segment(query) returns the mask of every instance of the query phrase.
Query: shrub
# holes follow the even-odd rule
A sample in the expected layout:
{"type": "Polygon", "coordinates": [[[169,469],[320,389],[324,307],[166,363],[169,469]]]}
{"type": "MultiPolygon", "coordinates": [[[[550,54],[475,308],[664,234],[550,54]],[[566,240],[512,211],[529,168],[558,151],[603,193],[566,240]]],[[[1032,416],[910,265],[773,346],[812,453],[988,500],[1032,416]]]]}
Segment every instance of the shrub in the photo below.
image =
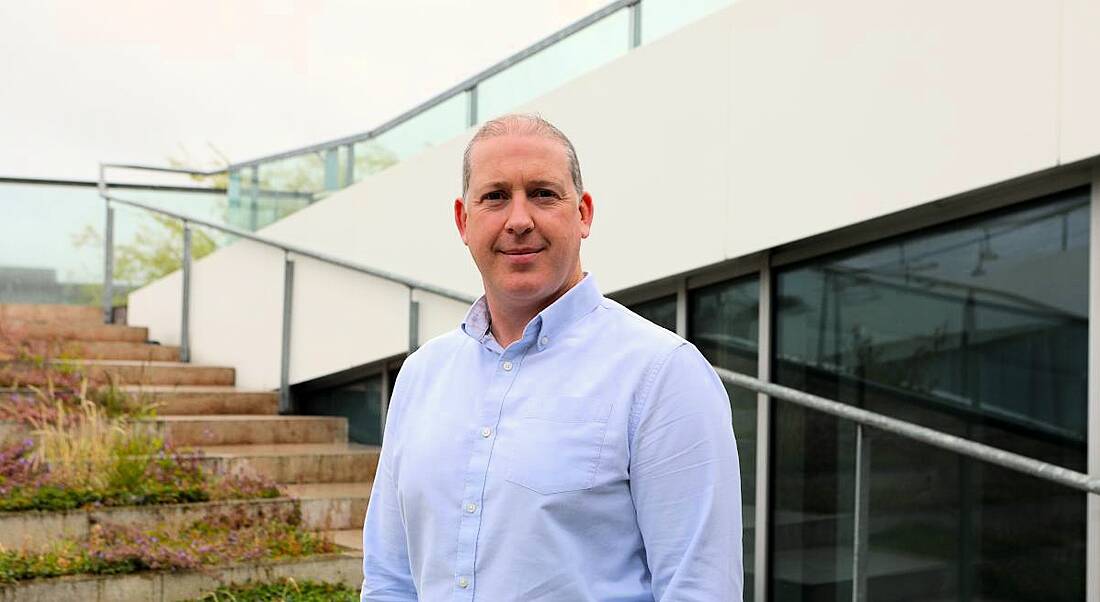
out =
{"type": "Polygon", "coordinates": [[[243,512],[213,515],[184,526],[163,525],[148,529],[108,524],[94,525],[87,540],[59,542],[42,552],[0,550],[0,582],[12,582],[36,578],[78,574],[109,574],[130,573],[145,570],[193,570],[230,563],[298,557],[332,552],[336,549],[334,544],[302,529],[297,513],[254,518],[243,512]]]}

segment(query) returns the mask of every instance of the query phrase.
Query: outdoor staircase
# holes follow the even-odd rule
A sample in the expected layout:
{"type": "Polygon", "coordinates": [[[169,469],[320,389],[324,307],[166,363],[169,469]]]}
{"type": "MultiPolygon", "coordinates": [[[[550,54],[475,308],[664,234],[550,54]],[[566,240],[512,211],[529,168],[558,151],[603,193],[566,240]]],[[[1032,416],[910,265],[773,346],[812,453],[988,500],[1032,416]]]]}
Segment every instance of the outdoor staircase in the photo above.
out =
{"type": "Polygon", "coordinates": [[[361,556],[361,528],[381,448],[349,443],[347,419],[342,417],[277,415],[278,393],[237,389],[233,367],[208,366],[179,362],[179,348],[149,342],[147,328],[103,324],[98,308],[54,305],[0,305],[0,327],[10,338],[13,334],[31,348],[62,352],[65,358],[46,361],[79,366],[90,381],[100,384],[110,382],[146,403],[156,403],[158,413],[149,421],[173,446],[201,451],[201,462],[216,469],[257,474],[273,479],[288,496],[298,500],[306,529],[326,533],[336,543],[361,556]]]}

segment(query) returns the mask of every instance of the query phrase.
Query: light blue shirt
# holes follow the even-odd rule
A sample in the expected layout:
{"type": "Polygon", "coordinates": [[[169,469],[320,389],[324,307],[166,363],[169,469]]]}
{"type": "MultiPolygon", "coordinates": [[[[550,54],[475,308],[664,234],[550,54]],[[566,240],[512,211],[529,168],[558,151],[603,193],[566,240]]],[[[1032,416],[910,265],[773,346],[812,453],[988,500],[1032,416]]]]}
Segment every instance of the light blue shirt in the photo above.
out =
{"type": "Polygon", "coordinates": [[[527,323],[521,339],[502,349],[489,330],[489,317],[484,297],[472,305],[461,328],[430,341],[406,360],[393,389],[380,461],[365,520],[363,601],[601,602],[682,601],[728,602],[742,600],[742,539],[739,469],[728,397],[718,377],[695,347],[601,295],[590,275],[527,323]]]}

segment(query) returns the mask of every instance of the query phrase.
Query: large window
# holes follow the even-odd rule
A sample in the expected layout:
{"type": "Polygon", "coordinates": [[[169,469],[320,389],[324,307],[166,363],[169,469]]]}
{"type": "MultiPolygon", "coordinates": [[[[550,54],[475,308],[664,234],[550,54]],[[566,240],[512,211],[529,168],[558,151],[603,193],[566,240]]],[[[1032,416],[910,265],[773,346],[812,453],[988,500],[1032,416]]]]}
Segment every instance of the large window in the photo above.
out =
{"type": "MultiPolygon", "coordinates": [[[[784,269],[776,274],[774,375],[776,382],[1080,471],[1086,470],[1089,203],[1087,190],[1081,190],[784,269]]],[[[868,587],[870,599],[913,600],[1083,600],[1085,575],[1085,496],[1072,490],[895,437],[875,433],[871,441],[868,587]]],[[[851,597],[855,427],[827,416],[780,402],[773,419],[772,590],[777,601],[839,600],[851,597]]]]}
{"type": "MultiPolygon", "coordinates": [[[[752,278],[724,282],[691,291],[689,297],[689,338],[712,364],[745,374],[756,375],[759,331],[759,279],[752,278]]],[[[755,531],[756,438],[757,413],[756,393],[742,389],[728,386],[740,464],[742,491],[744,563],[745,577],[745,601],[752,601],[753,560],[755,531]]]]}

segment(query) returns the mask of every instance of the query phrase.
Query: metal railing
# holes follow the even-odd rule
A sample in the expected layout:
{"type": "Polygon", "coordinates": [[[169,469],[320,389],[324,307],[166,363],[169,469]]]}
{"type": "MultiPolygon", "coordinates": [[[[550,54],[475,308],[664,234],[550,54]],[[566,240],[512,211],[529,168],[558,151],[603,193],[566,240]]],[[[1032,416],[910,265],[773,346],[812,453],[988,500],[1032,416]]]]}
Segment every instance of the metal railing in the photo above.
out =
{"type": "Polygon", "coordinates": [[[415,351],[419,343],[419,303],[414,297],[414,291],[418,290],[465,303],[472,303],[475,299],[469,295],[386,271],[272,239],[232,227],[185,215],[132,200],[112,196],[105,172],[111,168],[141,169],[190,175],[204,173],[185,169],[152,167],[146,168],[130,165],[100,164],[98,190],[105,203],[103,306],[104,322],[113,322],[114,250],[114,203],[124,205],[178,220],[183,223],[181,269],[181,304],[180,361],[189,362],[191,357],[190,330],[190,312],[192,257],[192,226],[197,225],[280,250],[284,252],[284,274],[279,409],[282,414],[290,411],[289,381],[294,265],[292,254],[406,286],[409,292],[409,352],[415,351]]]}
{"type": "Polygon", "coordinates": [[[871,443],[873,439],[865,428],[870,428],[924,444],[962,456],[1018,472],[1085,493],[1100,494],[1100,478],[912,423],[776,384],[718,367],[714,367],[722,381],[730,385],[746,389],[817,412],[855,423],[856,430],[853,527],[852,601],[859,602],[867,600],[867,574],[871,443]]]}

